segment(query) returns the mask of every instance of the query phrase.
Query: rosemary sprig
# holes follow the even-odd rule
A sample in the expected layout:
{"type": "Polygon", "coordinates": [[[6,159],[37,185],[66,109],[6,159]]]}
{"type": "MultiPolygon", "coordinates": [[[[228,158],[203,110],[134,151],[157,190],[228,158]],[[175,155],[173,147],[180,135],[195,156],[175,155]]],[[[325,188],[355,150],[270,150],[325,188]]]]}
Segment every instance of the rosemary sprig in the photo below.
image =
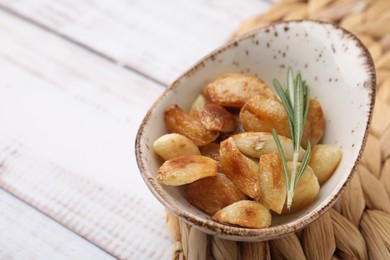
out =
{"type": "Polygon", "coordinates": [[[308,164],[311,153],[311,144],[308,142],[306,151],[297,173],[298,157],[303,131],[307,117],[310,100],[310,91],[305,81],[303,81],[300,72],[298,72],[295,78],[291,67],[289,67],[287,74],[287,85],[285,89],[276,78],[273,82],[275,89],[281,100],[286,110],[293,144],[293,166],[291,176],[289,173],[285,156],[279,138],[275,129],[271,130],[281,158],[286,180],[287,198],[287,208],[290,209],[294,195],[295,189],[299,180],[308,164]]]}

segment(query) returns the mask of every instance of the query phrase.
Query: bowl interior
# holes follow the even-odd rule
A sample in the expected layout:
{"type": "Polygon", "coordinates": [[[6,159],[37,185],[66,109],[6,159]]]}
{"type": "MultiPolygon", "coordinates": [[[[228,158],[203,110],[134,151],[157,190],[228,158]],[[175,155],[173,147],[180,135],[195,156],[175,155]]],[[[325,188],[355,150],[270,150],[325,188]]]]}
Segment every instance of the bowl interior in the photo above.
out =
{"type": "Polygon", "coordinates": [[[161,202],[178,216],[202,229],[203,231],[230,239],[251,241],[275,238],[303,227],[311,222],[332,205],[349,180],[363,148],[373,108],[375,89],[375,75],[372,59],[363,45],[351,34],[330,24],[311,21],[291,21],[277,24],[260,29],[215,51],[177,79],[157,101],[150,110],[140,128],[136,145],[137,161],[143,176],[150,189],[161,202]],[[227,226],[215,222],[206,214],[187,203],[185,192],[182,188],[162,186],[153,178],[162,162],[153,152],[152,145],[157,138],[167,132],[164,124],[163,115],[165,109],[173,103],[187,110],[206,85],[220,75],[230,72],[239,72],[255,74],[262,79],[272,88],[272,81],[275,77],[284,83],[288,66],[293,67],[295,71],[299,70],[311,89],[312,96],[322,104],[326,121],[325,134],[321,142],[341,147],[343,154],[343,158],[335,173],[321,188],[318,198],[312,205],[297,213],[281,216],[273,216],[272,227],[264,229],[250,229],[227,226]]]}

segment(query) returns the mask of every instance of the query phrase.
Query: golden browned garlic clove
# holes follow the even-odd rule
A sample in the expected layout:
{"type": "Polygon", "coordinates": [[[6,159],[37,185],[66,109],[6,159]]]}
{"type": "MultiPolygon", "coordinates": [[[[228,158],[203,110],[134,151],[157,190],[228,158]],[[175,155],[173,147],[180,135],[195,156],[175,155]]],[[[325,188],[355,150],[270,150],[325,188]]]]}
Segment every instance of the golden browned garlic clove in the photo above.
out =
{"type": "Polygon", "coordinates": [[[162,159],[166,160],[174,158],[183,155],[200,155],[199,148],[195,145],[193,141],[186,137],[182,135],[174,133],[166,134],[158,138],[153,144],[153,149],[162,159]]]}
{"type": "MultiPolygon", "coordinates": [[[[291,139],[291,134],[288,122],[286,110],[281,102],[275,97],[255,96],[248,100],[248,101],[242,108],[240,114],[240,119],[246,131],[261,132],[272,132],[272,129],[275,129],[279,135],[285,136],[291,139]]],[[[312,99],[310,101],[310,105],[306,122],[302,138],[302,146],[306,147],[308,140],[313,145],[317,144],[323,136],[325,122],[321,106],[317,101],[312,99]]]]}
{"type": "Polygon", "coordinates": [[[216,131],[210,131],[205,128],[197,117],[192,116],[185,112],[176,105],[174,105],[166,109],[164,116],[165,121],[167,128],[169,132],[177,133],[185,136],[192,140],[196,145],[200,146],[204,145],[213,141],[218,137],[219,133],[216,131]]]}
{"type": "Polygon", "coordinates": [[[217,175],[218,166],[216,161],[208,157],[203,156],[199,155],[184,155],[165,161],[160,167],[157,173],[156,177],[159,183],[167,185],[178,186],[190,183],[200,179],[208,177],[217,175]]]}
{"type": "Polygon", "coordinates": [[[305,126],[302,138],[302,146],[305,147],[307,146],[307,142],[310,141],[312,146],[316,145],[322,138],[324,133],[325,125],[325,121],[321,105],[320,104],[317,100],[311,98],[310,102],[309,109],[305,126]]]}
{"type": "MultiPolygon", "coordinates": [[[[267,132],[246,132],[238,134],[232,136],[238,149],[244,154],[254,158],[258,158],[262,155],[274,152],[278,152],[276,144],[272,134],[267,132]]],[[[293,160],[293,145],[292,140],[284,136],[278,135],[287,161],[293,160]]],[[[303,157],[305,150],[302,148],[300,148],[298,161],[300,161],[303,157]]]]}
{"type": "Polygon", "coordinates": [[[232,224],[250,228],[261,228],[270,227],[272,219],[269,209],[264,206],[260,203],[256,201],[245,200],[241,200],[226,207],[218,211],[212,218],[219,222],[232,224]]]}
{"type": "Polygon", "coordinates": [[[220,158],[222,171],[243,193],[256,200],[260,200],[261,195],[258,168],[258,164],[254,161],[243,154],[238,150],[232,137],[229,138],[220,143],[220,158]]]}
{"type": "Polygon", "coordinates": [[[261,80],[254,75],[244,74],[230,73],[232,74],[226,74],[219,77],[208,85],[205,90],[206,94],[210,99],[212,103],[218,104],[222,106],[235,107],[241,108],[249,98],[256,95],[274,96],[272,90],[261,80]]]}
{"type": "Polygon", "coordinates": [[[200,147],[199,148],[201,155],[209,157],[213,159],[218,162],[218,170],[221,171],[220,154],[220,147],[219,143],[213,142],[210,143],[200,147]]]}
{"type": "MultiPolygon", "coordinates": [[[[290,211],[285,207],[282,213],[292,213],[304,208],[315,201],[319,192],[320,187],[316,176],[310,166],[307,166],[298,183],[296,187],[290,211]]],[[[293,164],[292,162],[287,162],[288,170],[291,175],[293,164]]],[[[300,164],[299,162],[297,165],[297,173],[299,168],[300,164]]]]}
{"type": "Polygon", "coordinates": [[[262,201],[270,207],[274,211],[280,215],[282,211],[286,200],[286,182],[281,159],[277,152],[271,152],[273,153],[265,154],[260,156],[259,163],[260,183],[262,194],[262,201]]]}
{"type": "Polygon", "coordinates": [[[188,199],[191,204],[202,210],[206,212],[210,215],[214,215],[217,211],[229,205],[238,201],[246,199],[246,196],[237,188],[233,184],[226,176],[220,173],[213,177],[209,177],[198,180],[188,185],[188,199]]]}
{"type": "Polygon", "coordinates": [[[320,185],[321,185],[327,181],[333,173],[336,168],[341,160],[342,154],[341,149],[337,147],[331,145],[323,144],[319,144],[312,149],[310,162],[309,163],[310,167],[313,169],[314,173],[317,177],[320,185]]]}
{"type": "Polygon", "coordinates": [[[209,130],[224,132],[225,133],[234,131],[236,125],[234,116],[228,112],[225,108],[217,104],[211,103],[204,105],[200,113],[200,120],[204,127],[209,130]]]}
{"type": "Polygon", "coordinates": [[[272,98],[263,96],[256,96],[249,99],[247,103],[243,106],[240,112],[240,119],[246,131],[253,132],[272,132],[272,129],[275,129],[279,135],[285,136],[291,138],[290,131],[287,119],[287,115],[284,107],[280,101],[275,97],[272,98]]]}
{"type": "Polygon", "coordinates": [[[189,113],[192,116],[199,117],[200,113],[203,108],[207,103],[207,101],[204,95],[200,94],[194,102],[191,107],[189,113]]]}

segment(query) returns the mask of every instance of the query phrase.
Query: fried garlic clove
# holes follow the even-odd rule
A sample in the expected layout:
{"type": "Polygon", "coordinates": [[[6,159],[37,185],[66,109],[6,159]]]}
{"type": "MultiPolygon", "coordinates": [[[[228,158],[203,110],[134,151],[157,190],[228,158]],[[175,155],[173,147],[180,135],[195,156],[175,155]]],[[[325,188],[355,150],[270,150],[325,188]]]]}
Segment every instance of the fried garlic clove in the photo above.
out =
{"type": "Polygon", "coordinates": [[[256,201],[245,200],[241,200],[226,207],[218,211],[212,218],[219,222],[223,223],[227,223],[244,227],[253,228],[263,228],[271,226],[272,217],[268,208],[267,208],[260,203],[256,201]]]}
{"type": "MultiPolygon", "coordinates": [[[[275,97],[255,96],[248,100],[248,101],[242,108],[240,112],[240,119],[246,131],[253,132],[272,132],[272,128],[276,130],[278,134],[286,137],[291,138],[291,134],[286,111],[282,103],[275,97]]],[[[324,132],[325,122],[321,106],[317,101],[312,99],[310,102],[308,114],[302,138],[302,146],[306,147],[308,141],[310,141],[312,146],[318,143],[322,137],[324,132]]]]}
{"type": "Polygon", "coordinates": [[[188,185],[188,197],[189,203],[206,212],[210,215],[214,215],[217,211],[229,205],[238,201],[246,199],[246,196],[237,188],[234,185],[226,176],[219,172],[215,177],[209,177],[198,180],[188,185]]]}
{"type": "Polygon", "coordinates": [[[220,143],[220,158],[222,171],[243,193],[256,200],[260,200],[261,195],[258,168],[258,164],[254,161],[243,154],[238,150],[232,137],[228,138],[220,143]]]}
{"type": "Polygon", "coordinates": [[[219,133],[216,131],[210,131],[205,128],[197,117],[192,116],[185,112],[176,105],[175,105],[166,109],[164,116],[164,118],[168,131],[173,133],[177,133],[185,136],[192,140],[197,146],[201,146],[214,141],[218,137],[219,133]]]}
{"type": "Polygon", "coordinates": [[[216,161],[208,157],[203,156],[199,155],[185,155],[170,159],[164,162],[160,167],[157,173],[156,177],[159,183],[167,185],[178,186],[190,183],[200,179],[208,177],[217,175],[218,165],[216,161]]]}
{"type": "Polygon", "coordinates": [[[196,99],[192,105],[190,109],[189,114],[192,116],[199,117],[200,113],[203,108],[207,103],[207,101],[204,95],[200,94],[196,99]]]}
{"type": "Polygon", "coordinates": [[[322,138],[324,133],[325,127],[325,121],[324,116],[321,105],[320,104],[317,100],[311,99],[310,102],[309,109],[307,117],[307,120],[304,129],[301,142],[304,147],[306,147],[308,142],[310,141],[311,145],[313,146],[317,144],[322,138]]]}
{"type": "Polygon", "coordinates": [[[205,90],[206,94],[210,99],[212,103],[218,104],[222,106],[235,107],[241,108],[249,98],[256,95],[274,96],[273,91],[261,80],[253,75],[245,74],[229,73],[231,74],[226,74],[219,77],[208,85],[205,90]]]}
{"type": "Polygon", "coordinates": [[[233,115],[228,112],[225,108],[217,104],[210,103],[205,105],[200,112],[200,120],[204,127],[209,130],[216,131],[224,132],[225,133],[234,131],[236,127],[235,119],[233,115]]]}
{"type": "Polygon", "coordinates": [[[337,147],[330,145],[324,144],[320,144],[313,147],[309,164],[313,170],[318,179],[319,184],[321,185],[327,181],[333,173],[341,160],[342,154],[341,149],[337,147]]]}
{"type": "MultiPolygon", "coordinates": [[[[232,136],[238,149],[244,154],[254,158],[258,158],[262,155],[274,152],[278,152],[276,144],[272,134],[268,132],[246,132],[238,134],[232,136]]],[[[293,145],[292,140],[284,136],[278,135],[287,161],[293,160],[293,145]]],[[[300,148],[298,160],[301,161],[305,152],[304,148],[300,148]]]]}
{"type": "Polygon", "coordinates": [[[213,159],[218,162],[218,170],[221,171],[220,154],[220,147],[219,143],[213,142],[210,143],[200,147],[199,148],[201,155],[209,157],[213,159]]]}
{"type": "Polygon", "coordinates": [[[272,98],[263,96],[255,96],[248,100],[248,101],[242,108],[240,112],[240,119],[246,131],[253,132],[267,132],[271,133],[274,128],[279,135],[285,136],[291,138],[290,131],[287,119],[287,114],[284,107],[280,101],[275,97],[272,98]]]}
{"type": "Polygon", "coordinates": [[[158,138],[153,144],[153,149],[162,159],[166,160],[174,158],[183,155],[200,155],[200,152],[198,146],[196,146],[194,142],[188,138],[182,135],[174,133],[166,134],[158,138]]]}
{"type": "Polygon", "coordinates": [[[262,201],[270,207],[274,211],[280,215],[282,211],[286,200],[286,181],[281,159],[277,152],[271,152],[273,153],[265,154],[260,156],[259,163],[260,183],[262,194],[262,201]]]}
{"type": "MultiPolygon", "coordinates": [[[[310,166],[307,166],[297,184],[292,202],[291,209],[289,210],[285,207],[282,213],[291,213],[296,212],[304,208],[315,201],[319,192],[320,186],[318,182],[317,178],[310,166]]],[[[291,174],[293,166],[293,162],[287,162],[288,171],[291,174]]],[[[297,173],[299,168],[300,164],[299,162],[297,165],[297,173]]]]}

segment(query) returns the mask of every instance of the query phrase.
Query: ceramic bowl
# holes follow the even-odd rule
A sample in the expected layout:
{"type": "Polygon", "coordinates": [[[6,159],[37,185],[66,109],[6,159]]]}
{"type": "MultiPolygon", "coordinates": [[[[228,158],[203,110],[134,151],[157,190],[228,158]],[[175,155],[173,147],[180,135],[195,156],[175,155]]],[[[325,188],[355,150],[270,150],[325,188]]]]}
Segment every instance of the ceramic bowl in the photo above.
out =
{"type": "Polygon", "coordinates": [[[165,207],[186,222],[210,234],[239,241],[257,241],[271,239],[285,235],[307,226],[330,208],[340,196],[351,178],[363,151],[373,110],[375,93],[375,71],[372,59],[367,50],[357,38],[347,31],[328,23],[305,20],[284,22],[259,29],[225,45],[205,57],[177,79],[151,107],[140,126],[136,142],[136,157],[141,174],[150,190],[165,207]],[[222,74],[230,72],[241,72],[255,74],[271,86],[274,78],[285,80],[288,65],[301,72],[311,89],[312,97],[318,100],[322,105],[326,121],[325,134],[321,142],[341,147],[343,154],[343,158],[336,171],[328,181],[321,187],[317,200],[305,209],[293,214],[281,216],[273,216],[272,227],[261,229],[252,229],[222,224],[212,220],[210,216],[188,203],[182,188],[160,185],[155,178],[157,170],[162,163],[152,150],[152,144],[160,136],[167,133],[163,118],[164,110],[174,103],[187,110],[198,95],[207,84],[222,74]]]}

